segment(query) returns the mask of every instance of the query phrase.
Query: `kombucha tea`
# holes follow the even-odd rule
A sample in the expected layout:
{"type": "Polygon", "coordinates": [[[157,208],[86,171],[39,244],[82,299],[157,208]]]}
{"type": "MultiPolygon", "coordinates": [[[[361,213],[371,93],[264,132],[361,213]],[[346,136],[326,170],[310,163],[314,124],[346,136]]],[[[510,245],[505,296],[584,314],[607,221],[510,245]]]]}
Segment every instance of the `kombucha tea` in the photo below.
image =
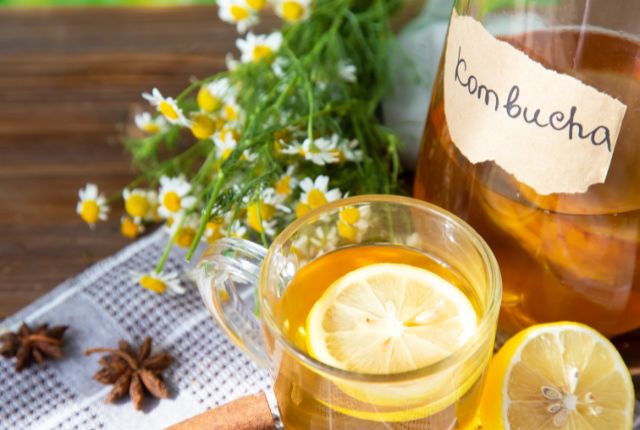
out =
{"type": "Polygon", "coordinates": [[[605,184],[592,185],[585,193],[540,195],[490,161],[473,165],[457,149],[450,137],[444,112],[442,66],[435,83],[417,168],[414,191],[415,196],[444,207],[466,220],[484,237],[498,259],[503,277],[503,299],[499,327],[508,334],[533,324],[561,320],[581,321],[610,336],[640,328],[640,60],[640,42],[613,33],[565,29],[536,31],[502,38],[548,68],[570,75],[627,104],[627,110],[605,184]]]}

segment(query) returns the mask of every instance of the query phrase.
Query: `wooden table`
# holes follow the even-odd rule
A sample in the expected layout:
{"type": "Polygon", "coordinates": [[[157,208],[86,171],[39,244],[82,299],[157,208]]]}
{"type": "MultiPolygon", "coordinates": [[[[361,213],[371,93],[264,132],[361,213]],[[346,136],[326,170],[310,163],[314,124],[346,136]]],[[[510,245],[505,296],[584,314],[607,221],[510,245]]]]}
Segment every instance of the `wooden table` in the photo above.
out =
{"type": "Polygon", "coordinates": [[[134,177],[127,154],[120,142],[123,125],[129,117],[133,105],[142,103],[141,92],[158,86],[166,95],[174,95],[187,85],[190,77],[205,77],[225,68],[224,55],[233,48],[236,33],[233,28],[218,21],[215,6],[165,8],[0,9],[0,319],[11,314],[48,291],[62,281],[129,243],[119,235],[120,208],[114,208],[108,222],[91,231],[75,213],[78,189],[88,182],[96,182],[107,194],[116,191],[134,177]]]}

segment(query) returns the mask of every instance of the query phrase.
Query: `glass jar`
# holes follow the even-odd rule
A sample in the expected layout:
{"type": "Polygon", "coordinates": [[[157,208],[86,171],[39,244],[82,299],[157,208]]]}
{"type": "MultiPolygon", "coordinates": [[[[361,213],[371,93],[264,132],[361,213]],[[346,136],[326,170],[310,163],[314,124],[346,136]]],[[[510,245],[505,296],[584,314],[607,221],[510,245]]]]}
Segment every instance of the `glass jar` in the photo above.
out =
{"type": "Polygon", "coordinates": [[[640,328],[640,4],[632,0],[539,0],[529,1],[457,0],[455,6],[448,37],[435,84],[416,172],[414,195],[441,206],[468,221],[486,239],[498,259],[503,276],[504,289],[500,326],[507,334],[538,322],[569,320],[587,323],[609,336],[640,328]],[[520,98],[510,105],[515,90],[520,98]]]}

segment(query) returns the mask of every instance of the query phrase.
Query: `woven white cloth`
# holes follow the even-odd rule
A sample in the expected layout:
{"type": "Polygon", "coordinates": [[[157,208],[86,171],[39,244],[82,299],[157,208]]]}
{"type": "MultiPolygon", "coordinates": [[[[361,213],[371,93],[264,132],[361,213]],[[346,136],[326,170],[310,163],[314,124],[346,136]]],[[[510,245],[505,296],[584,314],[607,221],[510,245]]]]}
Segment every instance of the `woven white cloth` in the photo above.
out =
{"type": "MultiPolygon", "coordinates": [[[[49,293],[0,324],[0,331],[16,329],[23,321],[30,325],[47,322],[51,325],[69,325],[64,348],[66,356],[62,359],[49,361],[45,369],[41,369],[35,364],[19,373],[13,372],[14,360],[0,359],[0,430],[55,429],[80,429],[147,430],[160,429],[241,396],[265,390],[275,412],[270,375],[256,366],[237,348],[231,343],[207,313],[194,285],[184,278],[182,284],[188,291],[183,295],[157,295],[140,287],[132,278],[131,271],[147,271],[155,266],[166,242],[166,234],[159,231],[130,245],[117,254],[98,263],[81,274],[65,282],[49,293]],[[119,339],[125,339],[137,347],[146,336],[153,336],[155,350],[166,350],[177,359],[164,373],[172,397],[160,401],[146,397],[143,411],[135,411],[128,399],[116,404],[107,404],[103,401],[111,388],[93,381],[92,376],[99,368],[98,361],[100,355],[84,356],[83,351],[88,348],[116,346],[119,339]]],[[[173,251],[167,263],[167,271],[184,272],[184,259],[179,251],[173,251]]]]}

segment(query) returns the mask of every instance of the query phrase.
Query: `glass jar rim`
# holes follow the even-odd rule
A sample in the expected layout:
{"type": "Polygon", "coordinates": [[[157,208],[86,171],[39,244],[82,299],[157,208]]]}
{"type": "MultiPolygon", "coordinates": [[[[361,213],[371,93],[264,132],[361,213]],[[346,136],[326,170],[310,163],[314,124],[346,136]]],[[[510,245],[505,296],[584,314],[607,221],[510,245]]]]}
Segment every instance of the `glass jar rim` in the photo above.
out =
{"type": "Polygon", "coordinates": [[[440,207],[418,199],[395,195],[379,195],[371,194],[351,197],[333,201],[307,213],[290,224],[277,236],[269,248],[261,269],[258,285],[258,296],[261,310],[265,299],[263,292],[267,284],[271,262],[279,249],[292,238],[295,233],[303,226],[323,215],[346,206],[367,203],[386,203],[415,208],[441,217],[452,223],[456,228],[461,230],[471,242],[480,255],[487,271],[490,288],[486,309],[480,320],[475,335],[460,348],[444,358],[431,364],[410,371],[391,374],[371,374],[354,372],[334,367],[317,360],[298,348],[285,337],[270,311],[261,313],[261,317],[275,337],[293,357],[315,372],[334,378],[354,381],[376,383],[391,383],[415,380],[433,375],[463,362],[475,353],[482,345],[483,334],[494,332],[496,319],[501,305],[502,283],[498,262],[485,240],[467,223],[455,215],[440,207]]]}

